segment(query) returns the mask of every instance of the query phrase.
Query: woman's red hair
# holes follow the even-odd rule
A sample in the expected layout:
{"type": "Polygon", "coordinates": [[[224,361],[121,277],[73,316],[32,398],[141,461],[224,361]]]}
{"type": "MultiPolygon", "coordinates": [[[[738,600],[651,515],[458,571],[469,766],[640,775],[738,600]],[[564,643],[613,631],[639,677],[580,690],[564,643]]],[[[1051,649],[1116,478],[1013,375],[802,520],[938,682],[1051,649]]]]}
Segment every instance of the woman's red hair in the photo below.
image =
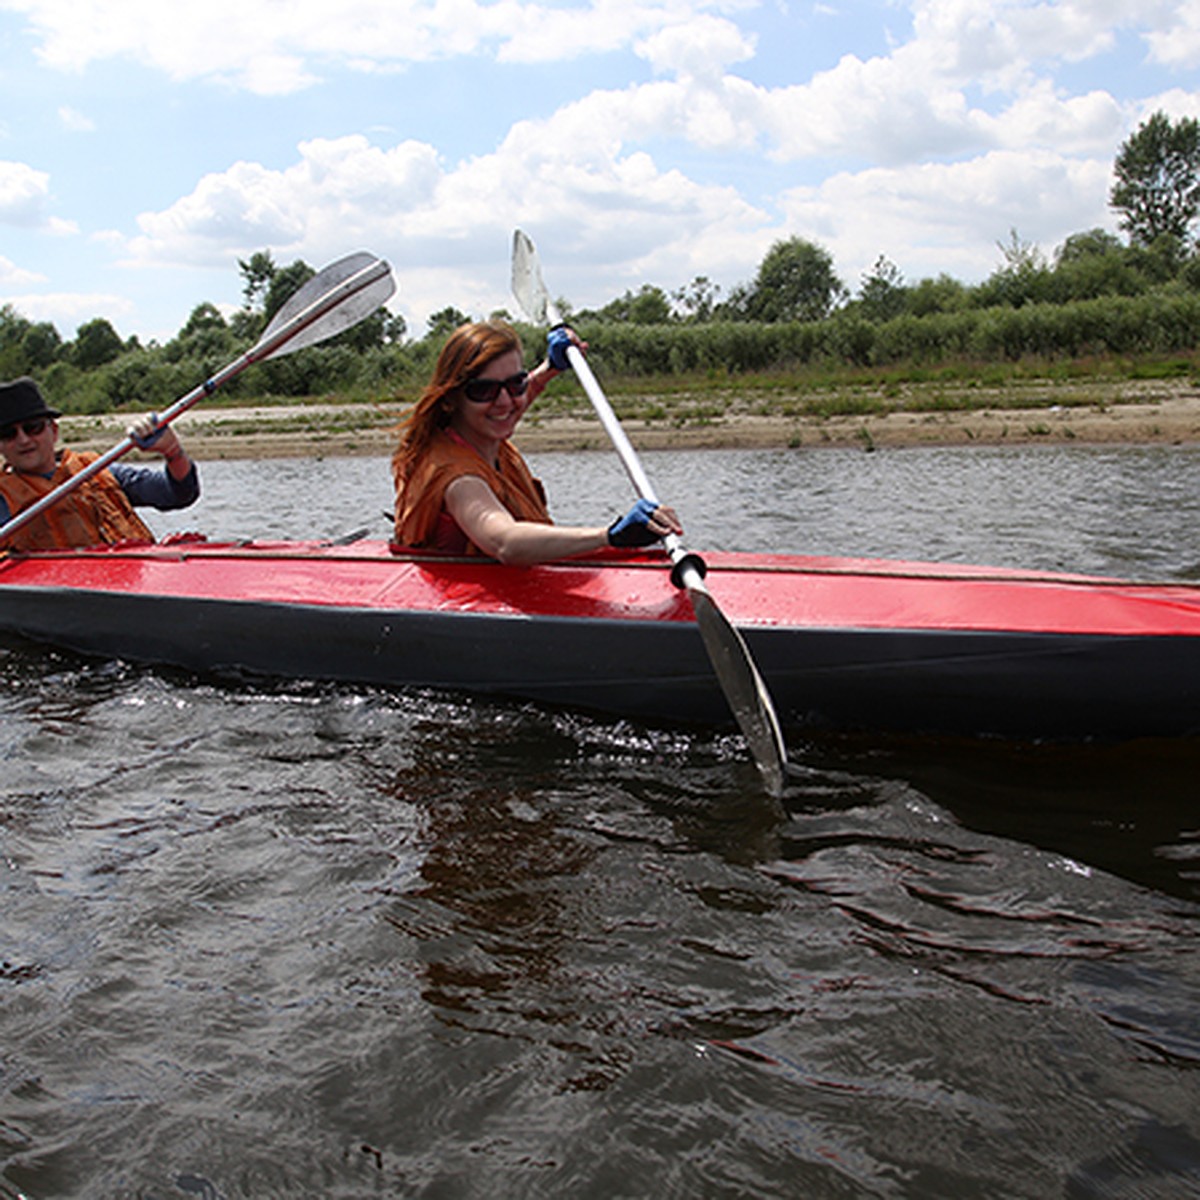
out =
{"type": "Polygon", "coordinates": [[[522,353],[518,333],[505,321],[494,319],[460,326],[448,338],[439,355],[433,375],[413,409],[399,428],[399,443],[392,460],[394,475],[398,480],[407,475],[409,467],[422,456],[436,433],[450,424],[453,407],[446,403],[447,398],[482,371],[491,362],[512,350],[522,353]]]}

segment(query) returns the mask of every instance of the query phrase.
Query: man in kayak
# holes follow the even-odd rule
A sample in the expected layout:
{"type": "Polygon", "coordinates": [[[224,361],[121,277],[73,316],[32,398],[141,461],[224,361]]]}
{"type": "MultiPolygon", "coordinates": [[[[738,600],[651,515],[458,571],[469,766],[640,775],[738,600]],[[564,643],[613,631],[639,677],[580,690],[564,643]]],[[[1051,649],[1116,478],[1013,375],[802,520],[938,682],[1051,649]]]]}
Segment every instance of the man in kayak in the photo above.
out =
{"type": "MultiPolygon", "coordinates": [[[[25,550],[80,547],[131,540],[154,542],[154,535],[135,513],[134,505],[146,505],[162,510],[185,508],[195,502],[200,491],[197,471],[170,425],[158,428],[152,415],[137,421],[128,432],[140,448],[162,456],[166,463],[162,469],[114,463],[69,492],[0,543],[0,548],[25,550]]],[[[0,527],[100,457],[95,453],[56,449],[60,412],[47,406],[35,381],[26,377],[0,383],[0,454],[5,462],[0,474],[0,527]]]]}
{"type": "Polygon", "coordinates": [[[561,326],[550,332],[547,358],[530,372],[524,370],[521,344],[514,328],[500,320],[462,325],[449,337],[437,361],[433,377],[400,430],[400,440],[392,461],[396,493],[394,543],[397,547],[430,549],[449,554],[483,555],[510,564],[528,564],[581,554],[609,546],[649,546],[668,534],[683,533],[673,509],[644,500],[606,527],[556,527],[549,516],[544,489],[509,440],[532,402],[555,376],[568,367],[567,345],[583,346],[573,331],[561,326]]]}

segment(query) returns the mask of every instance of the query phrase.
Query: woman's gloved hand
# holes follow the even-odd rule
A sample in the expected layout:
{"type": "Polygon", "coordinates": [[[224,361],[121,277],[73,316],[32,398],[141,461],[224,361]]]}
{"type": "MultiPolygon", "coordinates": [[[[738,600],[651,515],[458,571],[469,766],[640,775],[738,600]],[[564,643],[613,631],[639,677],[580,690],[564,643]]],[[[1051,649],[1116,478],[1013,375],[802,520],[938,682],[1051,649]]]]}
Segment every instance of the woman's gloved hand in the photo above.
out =
{"type": "Polygon", "coordinates": [[[672,509],[642,497],[624,516],[614,521],[608,528],[608,540],[610,545],[616,547],[643,547],[651,545],[669,533],[682,534],[682,529],[672,509]]]}
{"type": "Polygon", "coordinates": [[[573,344],[586,353],[587,343],[581,341],[578,336],[569,326],[562,324],[554,327],[549,331],[547,338],[547,361],[555,371],[561,372],[571,369],[567,350],[573,344]]]}

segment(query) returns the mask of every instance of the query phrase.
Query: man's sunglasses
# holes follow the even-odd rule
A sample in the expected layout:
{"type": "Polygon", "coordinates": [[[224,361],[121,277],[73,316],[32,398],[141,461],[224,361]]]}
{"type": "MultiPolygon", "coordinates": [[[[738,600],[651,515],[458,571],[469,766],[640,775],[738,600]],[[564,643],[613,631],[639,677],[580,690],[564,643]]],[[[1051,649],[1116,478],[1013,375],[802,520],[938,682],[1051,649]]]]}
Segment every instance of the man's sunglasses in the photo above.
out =
{"type": "Polygon", "coordinates": [[[528,372],[523,371],[503,380],[478,377],[468,380],[463,386],[463,391],[469,401],[482,404],[490,404],[497,399],[502,388],[508,392],[511,397],[516,398],[524,395],[528,387],[529,376],[528,372]]]}
{"type": "Polygon", "coordinates": [[[33,437],[39,436],[45,429],[48,423],[47,418],[35,418],[0,427],[0,442],[12,441],[17,437],[19,432],[23,430],[26,436],[33,437]]]}

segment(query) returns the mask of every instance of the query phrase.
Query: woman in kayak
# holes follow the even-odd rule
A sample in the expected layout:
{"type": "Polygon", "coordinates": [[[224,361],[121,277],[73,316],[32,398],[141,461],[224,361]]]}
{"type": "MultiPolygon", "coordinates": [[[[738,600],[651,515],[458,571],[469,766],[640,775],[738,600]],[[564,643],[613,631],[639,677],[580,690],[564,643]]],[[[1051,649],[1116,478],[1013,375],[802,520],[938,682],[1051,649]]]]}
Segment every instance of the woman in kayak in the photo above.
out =
{"type": "Polygon", "coordinates": [[[531,403],[557,374],[568,368],[567,346],[583,346],[573,331],[561,326],[550,332],[547,358],[531,371],[524,370],[521,344],[515,329],[501,320],[462,325],[449,337],[438,359],[432,379],[400,430],[400,441],[392,461],[396,493],[394,545],[453,554],[483,555],[510,564],[529,564],[582,554],[608,546],[645,546],[683,530],[673,509],[643,500],[609,526],[585,527],[555,526],[550,519],[543,488],[509,440],[531,403]]]}

